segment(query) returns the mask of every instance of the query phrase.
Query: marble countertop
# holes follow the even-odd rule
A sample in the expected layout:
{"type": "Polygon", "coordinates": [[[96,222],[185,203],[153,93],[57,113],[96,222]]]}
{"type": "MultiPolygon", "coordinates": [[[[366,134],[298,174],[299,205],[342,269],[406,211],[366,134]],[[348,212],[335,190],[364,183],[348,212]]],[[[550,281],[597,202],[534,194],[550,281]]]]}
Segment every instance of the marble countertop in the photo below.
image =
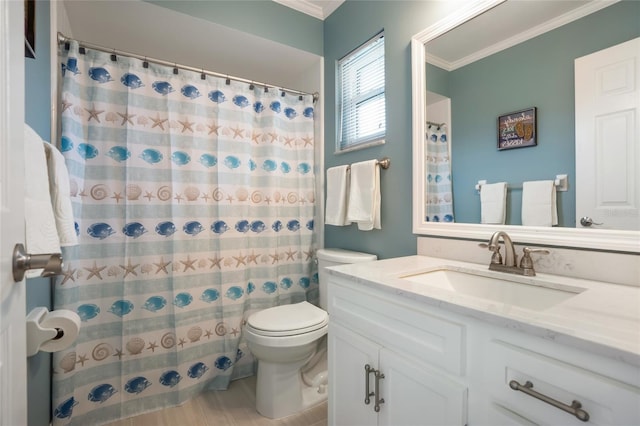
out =
{"type": "Polygon", "coordinates": [[[628,286],[541,273],[531,278],[500,272],[487,271],[489,266],[445,259],[417,255],[376,261],[336,266],[326,269],[333,276],[348,278],[371,288],[437,307],[455,313],[475,318],[499,326],[515,329],[550,340],[609,357],[640,367],[640,287],[628,286]],[[464,271],[472,270],[487,276],[503,277],[508,280],[513,279],[527,284],[540,285],[550,288],[576,287],[585,290],[549,308],[533,310],[433,287],[427,284],[410,281],[400,277],[442,268],[464,271]]]}

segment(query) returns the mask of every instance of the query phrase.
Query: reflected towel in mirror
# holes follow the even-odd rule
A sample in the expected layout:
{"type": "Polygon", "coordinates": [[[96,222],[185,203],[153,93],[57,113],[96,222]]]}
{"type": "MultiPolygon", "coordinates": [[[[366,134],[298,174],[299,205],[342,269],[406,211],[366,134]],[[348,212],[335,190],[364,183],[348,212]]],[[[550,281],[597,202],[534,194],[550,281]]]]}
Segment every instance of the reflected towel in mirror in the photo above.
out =
{"type": "Polygon", "coordinates": [[[487,184],[483,184],[480,189],[481,213],[481,224],[505,224],[506,216],[506,206],[507,182],[497,182],[499,183],[487,184]]]}
{"type": "Polygon", "coordinates": [[[527,226],[553,226],[558,224],[557,206],[555,185],[553,180],[542,180],[540,181],[529,181],[523,183],[522,206],[522,225],[527,226]]]}

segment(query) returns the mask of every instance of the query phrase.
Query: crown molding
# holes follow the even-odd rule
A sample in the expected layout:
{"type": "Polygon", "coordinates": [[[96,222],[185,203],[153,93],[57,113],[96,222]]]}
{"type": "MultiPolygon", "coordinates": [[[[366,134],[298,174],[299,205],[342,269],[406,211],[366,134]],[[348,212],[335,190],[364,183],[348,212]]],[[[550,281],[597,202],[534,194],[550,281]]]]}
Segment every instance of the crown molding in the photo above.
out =
{"type": "Polygon", "coordinates": [[[325,19],[342,4],[345,0],[328,0],[319,2],[315,2],[307,0],[272,0],[275,2],[321,20],[325,19]],[[322,7],[319,3],[323,3],[322,7]]]}
{"type": "Polygon", "coordinates": [[[452,71],[516,45],[586,16],[612,5],[621,0],[605,0],[603,1],[593,1],[585,5],[529,29],[514,36],[480,50],[458,60],[454,61],[447,61],[434,55],[426,55],[426,61],[447,71],[452,71]]]}

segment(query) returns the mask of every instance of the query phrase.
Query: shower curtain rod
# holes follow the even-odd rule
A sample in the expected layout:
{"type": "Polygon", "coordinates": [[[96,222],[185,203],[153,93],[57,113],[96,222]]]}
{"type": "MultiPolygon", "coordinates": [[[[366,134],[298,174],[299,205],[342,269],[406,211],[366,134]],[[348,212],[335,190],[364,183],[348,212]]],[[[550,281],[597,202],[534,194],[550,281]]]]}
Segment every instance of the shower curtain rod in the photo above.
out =
{"type": "Polygon", "coordinates": [[[77,40],[67,37],[58,31],[58,45],[72,41],[77,41],[81,47],[87,48],[117,55],[126,56],[157,64],[190,71],[201,73],[202,76],[207,75],[224,78],[228,80],[232,80],[242,82],[253,85],[263,86],[266,88],[275,88],[282,91],[300,95],[312,95],[314,104],[319,98],[319,92],[310,93],[282,87],[278,87],[260,82],[232,76],[176,63],[149,57],[130,52],[123,51],[102,46],[87,42],[77,40]]]}
{"type": "Polygon", "coordinates": [[[439,128],[445,125],[447,123],[437,123],[429,121],[426,122],[428,126],[437,126],[439,128]]]}

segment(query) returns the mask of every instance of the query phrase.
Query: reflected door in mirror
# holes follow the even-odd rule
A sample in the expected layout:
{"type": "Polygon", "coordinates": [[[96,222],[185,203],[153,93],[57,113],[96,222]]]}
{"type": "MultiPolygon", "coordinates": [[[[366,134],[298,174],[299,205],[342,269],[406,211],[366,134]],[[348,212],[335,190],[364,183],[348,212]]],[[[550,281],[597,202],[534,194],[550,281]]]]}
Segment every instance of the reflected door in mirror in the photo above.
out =
{"type": "Polygon", "coordinates": [[[640,37],[574,60],[575,61],[576,135],[576,222],[578,227],[584,226],[581,218],[588,217],[592,219],[590,226],[608,229],[640,230],[640,177],[636,176],[640,168],[640,86],[640,37]]]}

